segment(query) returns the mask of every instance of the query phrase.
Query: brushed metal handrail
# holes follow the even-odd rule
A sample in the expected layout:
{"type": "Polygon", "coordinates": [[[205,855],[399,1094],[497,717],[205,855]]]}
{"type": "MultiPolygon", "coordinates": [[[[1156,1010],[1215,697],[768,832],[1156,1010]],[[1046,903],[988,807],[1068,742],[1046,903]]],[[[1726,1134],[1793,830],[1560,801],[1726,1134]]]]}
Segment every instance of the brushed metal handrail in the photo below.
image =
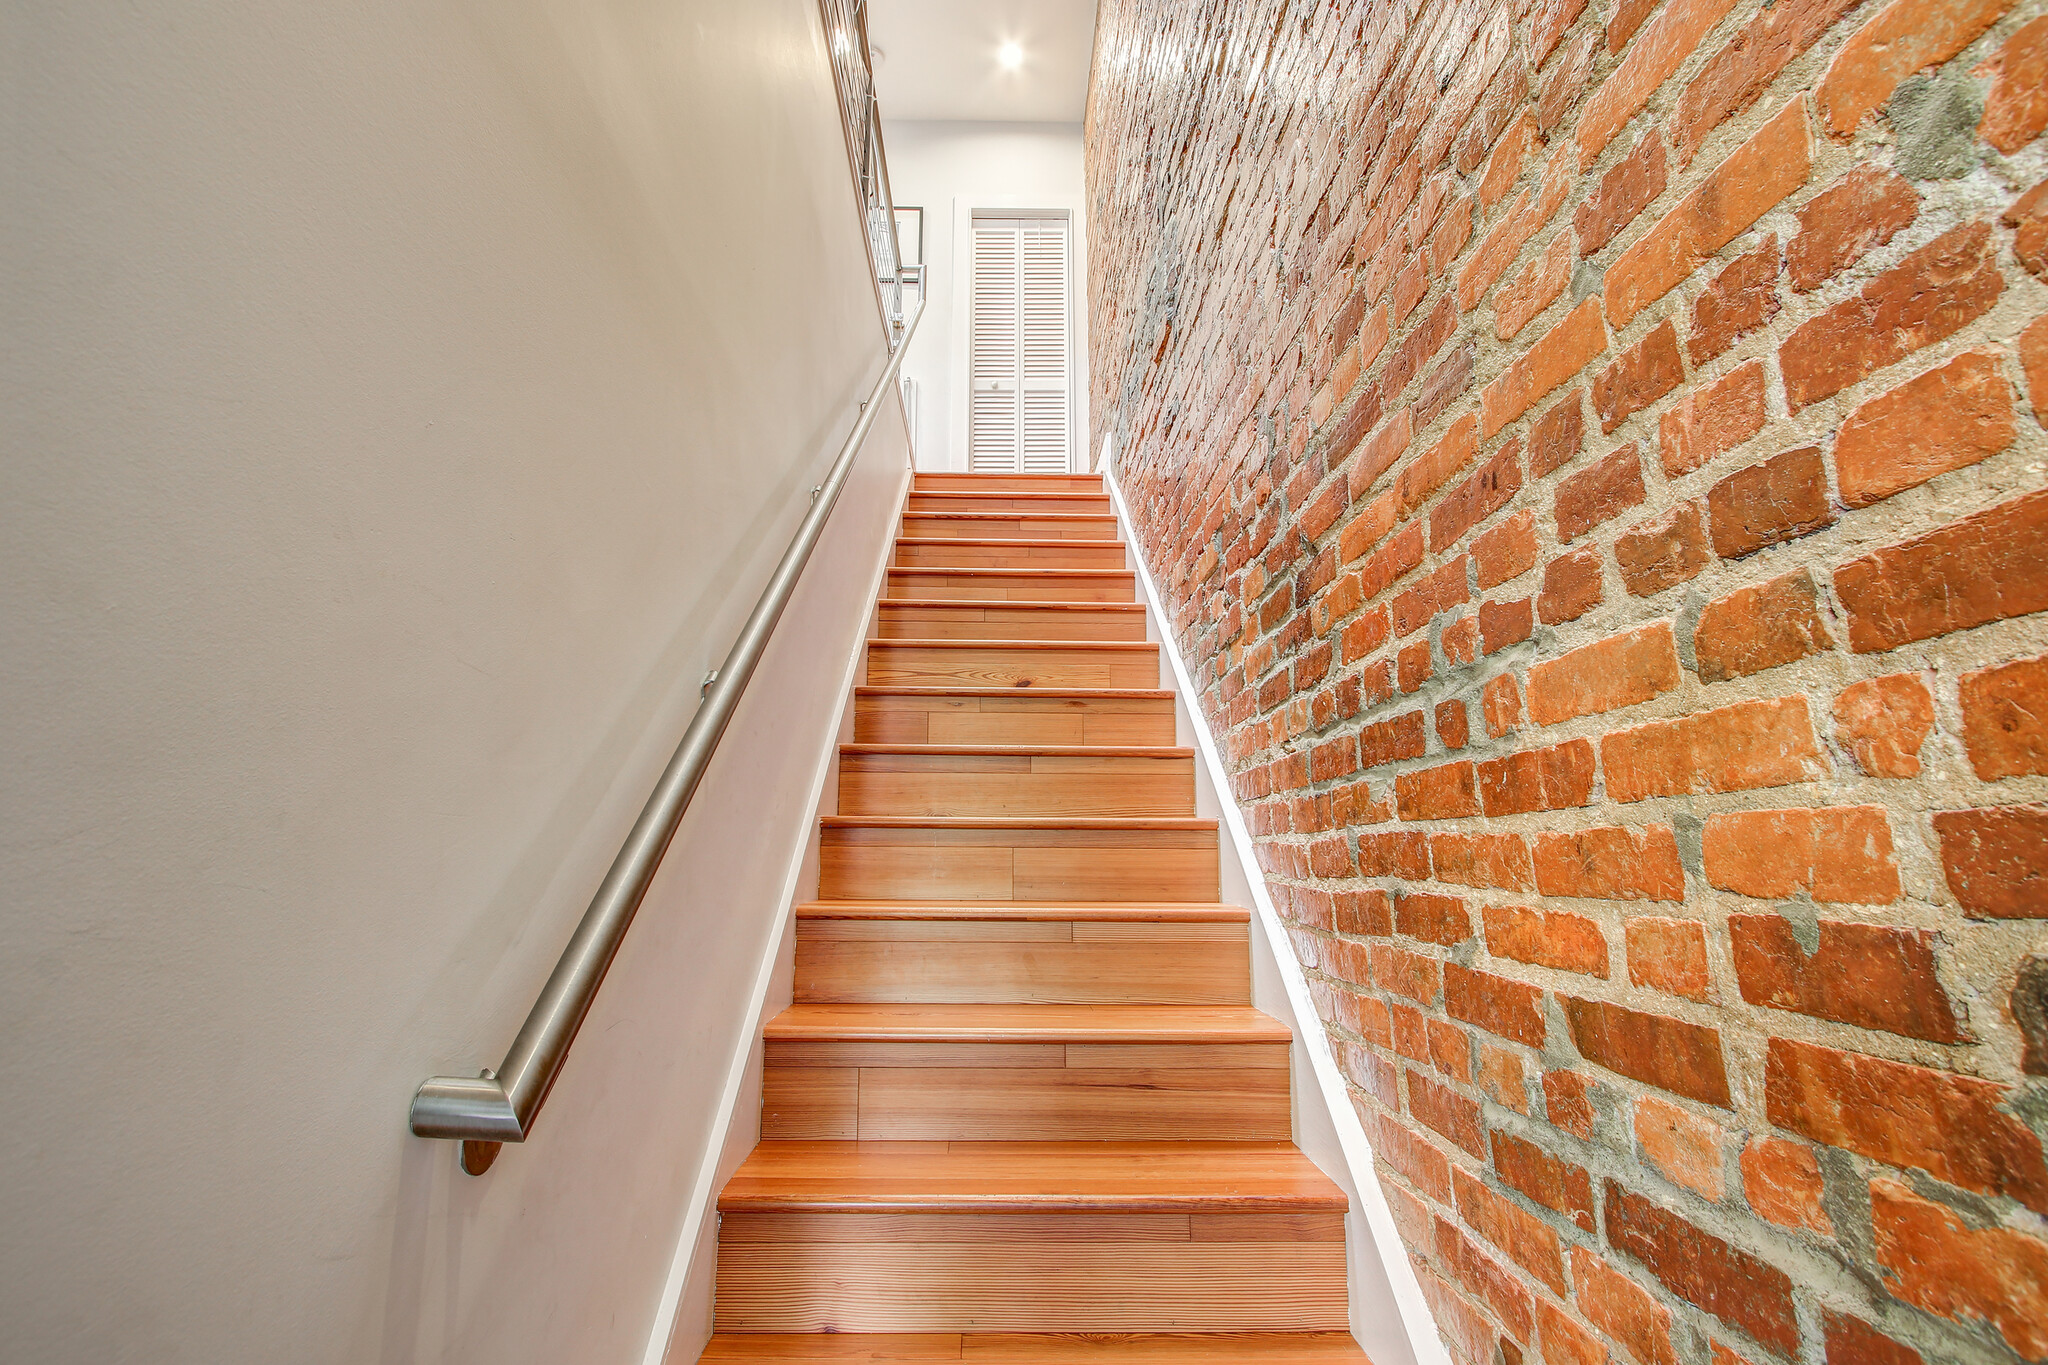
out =
{"type": "Polygon", "coordinates": [[[822,484],[813,490],[811,506],[728,655],[707,684],[703,702],[500,1066],[474,1077],[433,1076],[421,1084],[410,1106],[410,1130],[421,1137],[463,1140],[463,1168],[474,1176],[489,1168],[501,1143],[525,1141],[567,1058],[567,1054],[826,523],[925,310],[921,301],[822,484]]]}

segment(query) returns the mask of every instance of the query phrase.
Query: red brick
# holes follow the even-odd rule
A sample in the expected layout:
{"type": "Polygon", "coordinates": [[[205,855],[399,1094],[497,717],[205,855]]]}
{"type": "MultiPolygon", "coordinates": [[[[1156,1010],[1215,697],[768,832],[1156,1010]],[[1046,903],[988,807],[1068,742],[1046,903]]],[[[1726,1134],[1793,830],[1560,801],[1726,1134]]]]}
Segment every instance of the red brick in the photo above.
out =
{"type": "MultiPolygon", "coordinates": [[[[1590,76],[1597,59],[1598,35],[1590,30],[1582,30],[1560,48],[1558,60],[1547,74],[1537,99],[1536,112],[1538,128],[1547,134],[1556,131],[1564,122],[1567,114],[1594,84],[1590,76]]],[[[1560,155],[1568,159],[1572,153],[1568,150],[1560,155]]]]}
{"type": "Polygon", "coordinates": [[[1540,1204],[1566,1215],[1582,1229],[1590,1232],[1596,1229],[1589,1174],[1585,1168],[1568,1162],[1521,1138],[1497,1130],[1492,1133],[1493,1164],[1506,1185],[1540,1204]]]}
{"type": "Polygon", "coordinates": [[[1873,1232],[1878,1265],[1888,1274],[1891,1292],[1907,1303],[1961,1323],[1988,1322],[2021,1357],[2034,1361],[2048,1356],[2048,1244],[2026,1233],[1996,1226],[1975,1231],[1951,1211],[1892,1180],[1876,1180],[1871,1187],[1873,1232]]]}
{"type": "Polygon", "coordinates": [[[1591,256],[1622,232],[1640,212],[1660,196],[1666,185],[1666,158],[1662,142],[1653,131],[1640,139],[1632,152],[1607,172],[1591,196],[1580,205],[1574,219],[1579,241],[1579,256],[1591,256]]]}
{"type": "Polygon", "coordinates": [[[1801,569],[1718,598],[1703,609],[1695,629],[1693,641],[1698,675],[1703,682],[1722,681],[1759,672],[1833,649],[1836,645],[1819,615],[1818,590],[1807,570],[1801,569]]]}
{"type": "Polygon", "coordinates": [[[1671,1340],[1671,1314],[1629,1278],[1617,1272],[1589,1250],[1577,1246],[1572,1251],[1573,1277],[1577,1286],[1576,1302],[1586,1318],[1620,1344],[1641,1365],[1677,1365],[1678,1359],[1671,1340]]]}
{"type": "Polygon", "coordinates": [[[1356,863],[1348,838],[1341,833],[1312,840],[1307,847],[1310,875],[1321,878],[1349,877],[1356,874],[1356,863]]]}
{"type": "Polygon", "coordinates": [[[1565,383],[1605,350],[1606,340],[1599,300],[1589,298],[1578,306],[1483,390],[1481,397],[1480,437],[1487,440],[1549,393],[1565,383]]]}
{"type": "Polygon", "coordinates": [[[1358,734],[1358,750],[1362,766],[1369,769],[1397,760],[1421,757],[1427,749],[1426,727],[1423,712],[1419,709],[1364,727],[1358,734]]]}
{"type": "Polygon", "coordinates": [[[1826,1365],[1926,1365],[1920,1353],[1879,1333],[1861,1320],[1831,1311],[1823,1311],[1826,1365]]]}
{"type": "Polygon", "coordinates": [[[1743,1149],[1740,1159],[1745,1196],[1753,1212],[1781,1226],[1832,1236],[1835,1230],[1823,1204],[1824,1182],[1814,1150],[1801,1143],[1769,1137],[1755,1137],[1743,1149]]]}
{"type": "Polygon", "coordinates": [[[1458,1211],[1469,1226],[1556,1293],[1565,1292],[1562,1247],[1556,1234],[1540,1219],[1519,1208],[1460,1167],[1453,1170],[1458,1211]]]}
{"type": "Polygon", "coordinates": [[[1712,560],[1699,503],[1685,502],[1655,521],[1644,523],[1616,537],[1613,555],[1625,587],[1632,596],[1648,597],[1695,578],[1712,560]]]}
{"type": "Polygon", "coordinates": [[[1358,837],[1358,858],[1360,875],[1367,877],[1388,876],[1410,879],[1427,879],[1430,874],[1430,853],[1425,835],[1418,831],[1398,831],[1383,833],[1361,833],[1358,837]]]}
{"type": "Polygon", "coordinates": [[[1477,537],[1472,543],[1471,554],[1479,589],[1485,591],[1520,576],[1534,565],[1537,552],[1533,513],[1523,512],[1511,517],[1477,537]]]}
{"type": "Polygon", "coordinates": [[[2029,394],[2029,400],[2038,421],[2048,421],[2048,314],[2044,314],[2028,326],[2020,336],[2019,349],[2029,394]]]}
{"type": "Polygon", "coordinates": [[[1401,470],[1394,485],[1404,515],[1420,508],[1431,494],[1477,458],[1476,420],[1468,414],[1454,423],[1431,447],[1407,463],[1401,470]]]}
{"type": "Polygon", "coordinates": [[[1546,1036],[1542,1007],[1542,992],[1533,986],[1447,962],[1443,967],[1444,1007],[1449,1016],[1467,1022],[1505,1039],[1534,1047],[1542,1047],[1546,1036]]]}
{"type": "Polygon", "coordinates": [[[1428,847],[1436,879],[1466,886],[1523,891],[1533,888],[1533,875],[1527,847],[1519,835],[1440,834],[1429,836],[1428,847]]]}
{"type": "Polygon", "coordinates": [[[1660,622],[1631,632],[1601,640],[1532,667],[1528,675],[1527,698],[1529,714],[1538,725],[1548,726],[1589,714],[1602,713],[1639,704],[1676,688],[1682,679],[1670,623],[1660,622]]]}
{"type": "MultiPolygon", "coordinates": [[[[1385,471],[1394,465],[1412,442],[1411,414],[1405,407],[1395,411],[1383,426],[1357,446],[1346,474],[1346,486],[1351,497],[1355,500],[1363,497],[1385,471]]],[[[1331,458],[1334,463],[1344,457],[1333,440],[1331,458]]]]}
{"type": "Polygon", "coordinates": [[[1332,898],[1334,927],[1338,932],[1356,936],[1386,935],[1392,933],[1391,900],[1387,893],[1382,890],[1336,892],[1332,898]]]}
{"type": "Polygon", "coordinates": [[[1505,674],[1490,680],[1482,693],[1482,711],[1488,735],[1493,738],[1500,738],[1516,729],[1522,714],[1520,694],[1513,674],[1505,674]]]}
{"type": "Polygon", "coordinates": [[[1511,340],[1563,293],[1571,278],[1573,259],[1571,234],[1560,231],[1542,253],[1505,281],[1493,296],[1496,336],[1504,341],[1511,340]]]}
{"type": "Polygon", "coordinates": [[[1734,964],[1743,999],[1753,1004],[1944,1043],[1963,1041],[1952,1007],[1937,975],[1932,932],[1821,920],[1816,948],[1809,956],[1786,920],[1774,915],[1736,915],[1728,920],[1734,964]]]}
{"type": "Polygon", "coordinates": [[[1402,935],[1448,946],[1463,942],[1473,935],[1472,922],[1463,902],[1454,897],[1421,893],[1407,893],[1395,898],[1395,926],[1402,935]]]}
{"type": "Polygon", "coordinates": [[[1958,691],[1964,724],[1963,741],[1977,776],[1985,780],[2048,773],[2048,654],[1964,674],[1958,691]]]}
{"type": "Polygon", "coordinates": [[[1489,817],[1582,807],[1591,803],[1595,761],[1592,741],[1581,739],[1547,749],[1526,751],[1479,763],[1476,768],[1477,783],[1482,810],[1489,817]]]}
{"type": "Polygon", "coordinates": [[[1469,1298],[1430,1268],[1423,1265],[1416,1270],[1417,1282],[1430,1309],[1433,1323],[1453,1360],[1478,1362],[1490,1359],[1494,1349],[1494,1332],[1490,1319],[1480,1313],[1469,1298]]]}
{"type": "Polygon", "coordinates": [[[1449,750],[1457,750],[1465,747],[1469,739],[1469,719],[1466,704],[1459,699],[1441,703],[1434,709],[1435,728],[1440,742],[1449,750]]]}
{"type": "Polygon", "coordinates": [[[1961,906],[1973,917],[2048,919],[2048,805],[2035,804],[1939,813],[1932,820],[1939,840],[1945,880],[1961,906]]]}
{"type": "Polygon", "coordinates": [[[1894,0],[1850,36],[1832,60],[1814,96],[1825,130],[1836,138],[1848,138],[1865,115],[1886,105],[1899,81],[1918,70],[1945,62],[1977,37],[2011,6],[2013,0],[1894,0]]]}
{"type": "Polygon", "coordinates": [[[1709,134],[1730,116],[1750,106],[1784,66],[1808,49],[1843,13],[1854,6],[1856,0],[1781,0],[1761,10],[1706,64],[1680,97],[1671,121],[1672,148],[1681,165],[1689,163],[1709,134]]]}
{"type": "Polygon", "coordinates": [[[1549,1365],[1605,1365],[1609,1358],[1608,1350],[1594,1335],[1580,1326],[1564,1312],[1539,1299],[1536,1305],[1538,1326],[1543,1349],[1543,1360],[1549,1365]]]}
{"type": "Polygon", "coordinates": [[[2048,280],[2048,180],[2044,180],[2033,187],[2007,208],[1999,220],[2006,226],[2014,229],[2014,255],[2027,270],[2038,277],[2048,280]]]}
{"type": "Polygon", "coordinates": [[[1668,1289],[1781,1353],[1791,1355],[1800,1342],[1790,1276],[1775,1267],[1738,1249],[1610,1180],[1605,1185],[1605,1221],[1608,1243],[1646,1265],[1668,1289]]]}
{"type": "Polygon", "coordinates": [[[1401,650],[1397,658],[1397,675],[1400,692],[1405,695],[1415,692],[1432,676],[1433,668],[1429,642],[1424,640],[1401,650]]]}
{"type": "Polygon", "coordinates": [[[1510,443],[1482,468],[1440,500],[1430,515],[1430,549],[1439,553],[1453,544],[1476,524],[1510,502],[1523,485],[1518,444],[1510,443]]]}
{"type": "Polygon", "coordinates": [[[1623,327],[1805,181],[1810,165],[1809,139],[1803,102],[1795,97],[1607,269],[1605,276],[1605,297],[1609,316],[1616,327],[1623,327]]]}
{"type": "Polygon", "coordinates": [[[1918,215],[1919,199],[1911,184],[1891,170],[1874,164],[1855,167],[1832,187],[1813,198],[1796,213],[1801,229],[1787,245],[1788,276],[1795,290],[1809,291],[1859,260],[1872,249],[1887,242],[1918,215]]]}
{"type": "Polygon", "coordinates": [[[1660,419],[1660,455],[1666,475],[1674,479],[1707,465],[1750,439],[1764,428],[1766,418],[1764,370],[1761,362],[1749,361],[1715,382],[1694,389],[1660,419]]]}
{"type": "Polygon", "coordinates": [[[1764,1085],[1769,1120],[1781,1129],[1897,1167],[1923,1170],[1936,1178],[1979,1193],[2011,1196],[2038,1212],[2048,1209],[2048,1166],[2044,1166],[2040,1141],[2023,1122],[2002,1111],[2009,1087],[1987,1081],[1775,1037],[1768,1044],[1764,1085]]]}
{"type": "Polygon", "coordinates": [[[1583,400],[1585,392],[1582,388],[1554,405],[1532,424],[1529,433],[1529,471],[1532,477],[1543,477],[1568,463],[1578,455],[1583,445],[1583,400]]]}
{"type": "Polygon", "coordinates": [[[1480,1157],[1485,1155],[1485,1135],[1477,1104],[1429,1078],[1421,1072],[1411,1069],[1407,1073],[1409,1112],[1422,1124],[1440,1133],[1458,1146],[1480,1157]]]}
{"type": "Polygon", "coordinates": [[[1479,654],[1479,627],[1474,617],[1462,615],[1444,625],[1440,635],[1440,641],[1448,664],[1453,666],[1475,662],[1479,654]]]}
{"type": "Polygon", "coordinates": [[[1526,599],[1508,603],[1486,602],[1481,605],[1478,618],[1484,653],[1489,654],[1529,639],[1532,632],[1532,602],[1526,599]]]}
{"type": "Polygon", "coordinates": [[[1559,556],[1546,565],[1536,603],[1538,619],[1553,625],[1577,619],[1599,605],[1603,598],[1603,561],[1598,546],[1590,546],[1581,550],[1559,556]]]}
{"type": "Polygon", "coordinates": [[[1429,1050],[1431,1062],[1439,1071],[1464,1084],[1471,1083],[1470,1040],[1464,1031],[1440,1020],[1430,1019],[1428,1023],[1429,1050]]]}
{"type": "Polygon", "coordinates": [[[1461,604],[1469,599],[1467,562],[1463,556],[1440,567],[1407,591],[1397,595],[1391,603],[1394,637],[1401,638],[1423,628],[1439,613],[1461,604]]]}
{"type": "Polygon", "coordinates": [[[1976,463],[2011,446],[2016,433],[2011,386],[2001,371],[2001,355],[1996,349],[1968,352],[1862,405],[1840,428],[1834,452],[1842,502],[1850,508],[1863,507],[1947,472],[1976,463]]]}
{"type": "Polygon", "coordinates": [[[1562,911],[1539,911],[1513,906],[1486,906],[1483,911],[1486,945],[1493,956],[1606,979],[1609,974],[1609,949],[1598,923],[1584,916],[1562,911]]]}
{"type": "Polygon", "coordinates": [[[1568,31],[1585,7],[1586,0],[1535,0],[1530,8],[1530,62],[1539,67],[1544,63],[1563,34],[1568,31]]]}
{"type": "Polygon", "coordinates": [[[1383,1118],[1373,1129],[1373,1147],[1376,1155],[1427,1195],[1447,1204],[1453,1198],[1449,1162],[1434,1144],[1399,1122],[1383,1118]]]}
{"type": "Polygon", "coordinates": [[[1602,740],[1602,761],[1609,799],[1626,802],[1653,797],[1731,791],[1788,784],[1823,777],[1827,771],[1813,734],[1804,696],[1749,701],[1673,721],[1657,722],[1610,734],[1602,740]]]}
{"type": "Polygon", "coordinates": [[[1703,840],[1704,870],[1709,884],[1748,896],[1781,900],[1803,891],[1823,902],[1889,904],[1902,894],[1889,825],[1882,806],[1748,811],[1711,816],[1706,823],[1703,840]]]}
{"type": "Polygon", "coordinates": [[[1732,0],[1672,0],[1639,35],[1628,55],[1601,83],[1589,100],[1579,122],[1577,138],[1581,167],[1589,166],[1651,96],[1700,45],[1706,35],[1732,7],[1732,0]]]}
{"type": "Polygon", "coordinates": [[[1526,1115],[1530,1109],[1524,1068],[1520,1054],[1511,1049],[1499,1047],[1482,1040],[1480,1044],[1479,1084],[1483,1092],[1496,1102],[1526,1115]]]}
{"type": "Polygon", "coordinates": [[[1522,167],[1532,149],[1538,145],[1537,132],[1533,114],[1525,109],[1493,145],[1487,159],[1486,168],[1480,179],[1478,198],[1482,210],[1490,208],[1502,199],[1519,178],[1522,167]]]}
{"type": "Polygon", "coordinates": [[[1534,1331],[1534,1311],[1532,1297],[1519,1279],[1486,1256],[1466,1235],[1446,1219],[1434,1219],[1433,1242],[1439,1264],[1461,1285],[1487,1306],[1513,1339],[1526,1343],[1534,1331]]]}
{"type": "Polygon", "coordinates": [[[1607,1003],[1560,996],[1576,1047],[1586,1059],[1622,1075],[1710,1105],[1727,1108],[1731,1101],[1718,1030],[1607,1003]]]}
{"type": "Polygon", "coordinates": [[[1396,780],[1396,808],[1403,820],[1439,820],[1477,815],[1480,809],[1475,787],[1473,763],[1459,762],[1402,774],[1396,780]]]}
{"type": "Polygon", "coordinates": [[[1934,724],[1933,701],[1924,684],[1912,674],[1898,674],[1864,680],[1842,690],[1833,707],[1836,740],[1848,748],[1857,766],[1869,776],[1893,778],[1917,776],[1922,769],[1918,754],[1934,724]]]}
{"type": "Polygon", "coordinates": [[[1717,554],[1724,558],[1740,558],[1772,545],[1827,527],[1835,520],[1828,494],[1826,470],[1819,449],[1811,447],[1782,454],[1729,476],[1713,487],[1707,496],[1710,536],[1717,554]]]}
{"type": "Polygon", "coordinates": [[[1603,432],[1612,432],[1632,415],[1648,407],[1680,385],[1684,379],[1683,365],[1679,356],[1675,330],[1669,321],[1658,325],[1593,379],[1592,391],[1595,411],[1600,417],[1603,432]]]}
{"type": "Polygon", "coordinates": [[[1638,1146],[1648,1163],[1675,1183],[1695,1191],[1710,1201],[1719,1202],[1725,1193],[1722,1169],[1722,1152],[1725,1135],[1721,1127],[1654,1095],[1644,1095],[1635,1102],[1634,1129],[1638,1146]]]}
{"type": "Polygon", "coordinates": [[[1564,1071],[1545,1072],[1542,1079],[1547,1116],[1552,1124],[1583,1139],[1589,1140],[1593,1138],[1596,1117],[1591,1097],[1593,1086],[1591,1079],[1579,1073],[1564,1071]]]}
{"type": "Polygon", "coordinates": [[[1639,832],[1617,827],[1539,833],[1534,852],[1535,884],[1544,895],[1620,900],[1683,901],[1684,881],[1671,828],[1652,825],[1639,832]]]}
{"type": "Polygon", "coordinates": [[[1973,74],[1993,80],[1978,131],[1979,137],[2008,155],[2021,149],[2048,128],[2048,18],[2037,19],[2016,31],[1993,57],[1974,68],[1973,74]]]}
{"type": "Polygon", "coordinates": [[[2048,491],[2026,495],[1849,563],[1835,572],[1836,591],[1847,616],[1849,648],[1860,653],[1881,651],[1990,622],[2048,609],[2048,491]]]}
{"type": "Polygon", "coordinates": [[[1645,495],[1637,446],[1632,442],[1559,484],[1555,500],[1555,514],[1560,542],[1567,543],[1644,501],[1645,495]]]}
{"type": "Polygon", "coordinates": [[[1712,992],[1703,924],[1696,921],[1634,915],[1627,921],[1625,935],[1631,983],[1693,1000],[1706,1001],[1712,992]]]}
{"type": "Polygon", "coordinates": [[[1856,296],[1822,312],[1794,330],[1779,351],[1788,402],[1793,413],[1834,394],[1922,348],[1949,336],[1990,309],[2003,291],[1990,225],[1980,222],[1961,225],[1907,256],[1901,263],[1869,282],[1856,296]]]}
{"type": "Polygon", "coordinates": [[[1776,284],[1779,272],[1779,250],[1776,235],[1767,235],[1756,249],[1737,257],[1708,283],[1694,302],[1687,354],[1696,366],[1726,352],[1738,338],[1760,328],[1779,312],[1776,284]]]}
{"type": "Polygon", "coordinates": [[[1412,999],[1425,1006],[1434,1004],[1440,989],[1440,964],[1434,959],[1384,944],[1374,944],[1369,957],[1373,986],[1412,999]]]}

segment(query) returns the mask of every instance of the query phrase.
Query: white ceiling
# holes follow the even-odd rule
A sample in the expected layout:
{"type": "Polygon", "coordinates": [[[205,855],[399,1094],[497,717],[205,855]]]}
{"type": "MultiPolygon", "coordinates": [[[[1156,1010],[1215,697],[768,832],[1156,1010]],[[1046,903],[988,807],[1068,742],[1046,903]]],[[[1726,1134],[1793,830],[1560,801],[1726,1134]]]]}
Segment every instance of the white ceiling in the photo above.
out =
{"type": "Polygon", "coordinates": [[[924,119],[1073,122],[1082,120],[1092,52],[1097,0],[868,0],[868,31],[877,59],[874,77],[884,119],[924,119]],[[997,63],[997,49],[1011,40],[1023,46],[1024,63],[1020,71],[1004,71],[997,63]]]}

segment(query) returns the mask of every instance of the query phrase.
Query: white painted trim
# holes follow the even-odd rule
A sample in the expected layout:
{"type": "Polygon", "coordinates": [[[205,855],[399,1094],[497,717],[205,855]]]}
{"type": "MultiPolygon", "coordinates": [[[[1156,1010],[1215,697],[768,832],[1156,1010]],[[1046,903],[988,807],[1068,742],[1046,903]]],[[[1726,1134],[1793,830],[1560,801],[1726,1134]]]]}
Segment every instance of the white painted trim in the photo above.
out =
{"type": "MultiPolygon", "coordinates": [[[[698,1270],[696,1261],[717,1193],[724,1183],[720,1170],[740,1105],[750,1097],[759,1102],[759,1074],[755,1065],[772,986],[791,947],[791,923],[803,878],[816,875],[811,863],[819,824],[815,817],[807,823],[807,837],[795,845],[787,864],[779,899],[782,907],[774,933],[768,940],[751,989],[748,1021],[729,1063],[711,1136],[705,1147],[642,1358],[642,1365],[665,1365],[669,1360],[682,1301],[698,1270]]],[[[809,786],[806,809],[819,814],[838,758],[838,740],[864,667],[869,630],[858,631],[838,682],[835,732],[823,745],[809,786]]],[[[886,521],[865,601],[871,614],[881,592],[893,553],[896,521],[905,502],[914,471],[906,462],[886,521]]],[[[687,1360],[693,1363],[703,1348],[701,1341],[689,1349],[687,1360]]],[[[716,1238],[710,1240],[711,1255],[716,1256],[716,1238]]]]}
{"type": "Polygon", "coordinates": [[[1296,1063],[1305,1057],[1330,1128],[1334,1130],[1336,1152],[1325,1154],[1310,1146],[1304,1088],[1297,1085],[1296,1140],[1352,1197],[1347,1222],[1352,1333],[1377,1365],[1451,1365],[1377,1179],[1369,1140],[1345,1090],[1345,1083],[1284,926],[1270,899],[1243,816],[1235,799],[1187,667],[1166,625],[1168,617],[1144,559],[1113,464],[1113,448],[1106,437],[1101,468],[1148,614],[1148,634],[1160,644],[1183,723],[1189,726],[1228,841],[1223,849],[1226,865],[1233,856],[1242,873],[1241,884],[1228,889],[1248,893],[1264,942],[1255,944],[1254,962],[1276,968],[1294,1031],[1296,1063]],[[1344,1169],[1327,1169],[1333,1156],[1344,1169]]]}

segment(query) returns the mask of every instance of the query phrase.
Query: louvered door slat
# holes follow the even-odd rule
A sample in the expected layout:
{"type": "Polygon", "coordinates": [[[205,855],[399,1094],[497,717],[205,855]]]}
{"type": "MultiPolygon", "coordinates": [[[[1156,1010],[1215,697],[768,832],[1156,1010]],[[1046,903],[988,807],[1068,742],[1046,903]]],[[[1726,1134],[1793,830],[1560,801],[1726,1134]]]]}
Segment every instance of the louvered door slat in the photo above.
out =
{"type": "Polygon", "coordinates": [[[974,223],[970,378],[969,469],[1058,473],[1068,470],[1071,440],[1070,238],[1065,218],[977,219],[974,223]]]}

